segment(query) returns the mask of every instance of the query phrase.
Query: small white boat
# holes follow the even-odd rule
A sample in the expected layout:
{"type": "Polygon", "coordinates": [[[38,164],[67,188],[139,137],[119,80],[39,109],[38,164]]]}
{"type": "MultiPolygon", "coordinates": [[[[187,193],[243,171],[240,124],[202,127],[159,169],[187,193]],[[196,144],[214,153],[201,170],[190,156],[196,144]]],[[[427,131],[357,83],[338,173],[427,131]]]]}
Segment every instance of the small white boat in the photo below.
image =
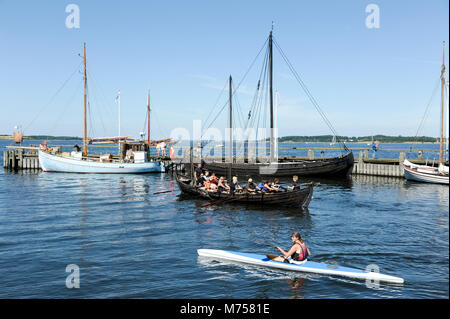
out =
{"type": "Polygon", "coordinates": [[[449,184],[449,180],[448,167],[441,164],[439,167],[433,167],[425,165],[418,165],[414,164],[407,160],[404,160],[403,165],[404,171],[404,175],[407,180],[411,180],[421,182],[434,183],[445,184],[449,184]]]}
{"type": "Polygon", "coordinates": [[[375,272],[367,272],[362,270],[339,266],[338,265],[321,263],[306,260],[306,261],[298,263],[285,263],[272,260],[275,256],[269,255],[263,255],[251,253],[246,253],[230,251],[209,249],[198,249],[197,251],[199,256],[232,261],[261,266],[286,270],[319,274],[325,275],[338,276],[359,279],[392,283],[400,284],[404,284],[404,279],[375,272]]]}
{"type": "MultiPolygon", "coordinates": [[[[449,166],[444,165],[445,159],[444,153],[448,153],[448,143],[449,133],[447,124],[447,141],[446,150],[444,150],[444,108],[445,90],[447,94],[446,106],[447,110],[447,120],[448,122],[449,102],[449,83],[445,81],[445,61],[443,58],[443,62],[441,70],[441,110],[440,115],[441,119],[440,142],[439,167],[424,165],[420,165],[414,164],[406,159],[403,161],[404,175],[407,180],[430,183],[449,184],[449,166]]],[[[444,43],[444,57],[445,59],[445,41],[444,43]]]]}

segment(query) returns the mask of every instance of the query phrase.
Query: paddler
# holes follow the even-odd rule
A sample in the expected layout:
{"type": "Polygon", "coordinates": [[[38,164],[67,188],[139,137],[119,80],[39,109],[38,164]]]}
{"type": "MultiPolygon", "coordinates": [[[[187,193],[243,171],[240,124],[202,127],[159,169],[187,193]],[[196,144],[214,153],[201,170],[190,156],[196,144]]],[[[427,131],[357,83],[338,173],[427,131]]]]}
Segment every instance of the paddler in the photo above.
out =
{"type": "Polygon", "coordinates": [[[283,255],[275,258],[272,260],[281,262],[292,263],[303,261],[311,254],[299,232],[295,232],[291,235],[291,239],[294,244],[293,245],[288,252],[284,251],[281,247],[276,247],[283,255]]]}

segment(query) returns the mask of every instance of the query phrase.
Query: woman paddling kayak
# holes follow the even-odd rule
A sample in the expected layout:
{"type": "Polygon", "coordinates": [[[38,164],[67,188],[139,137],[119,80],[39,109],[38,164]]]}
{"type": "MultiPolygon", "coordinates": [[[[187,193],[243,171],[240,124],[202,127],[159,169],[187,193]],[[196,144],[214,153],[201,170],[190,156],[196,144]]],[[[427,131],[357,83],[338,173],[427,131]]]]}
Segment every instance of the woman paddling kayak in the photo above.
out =
{"type": "Polygon", "coordinates": [[[284,255],[276,257],[272,260],[276,261],[290,263],[294,263],[304,261],[311,254],[299,232],[292,233],[291,239],[294,244],[287,253],[286,251],[279,247],[275,247],[284,255]]]}

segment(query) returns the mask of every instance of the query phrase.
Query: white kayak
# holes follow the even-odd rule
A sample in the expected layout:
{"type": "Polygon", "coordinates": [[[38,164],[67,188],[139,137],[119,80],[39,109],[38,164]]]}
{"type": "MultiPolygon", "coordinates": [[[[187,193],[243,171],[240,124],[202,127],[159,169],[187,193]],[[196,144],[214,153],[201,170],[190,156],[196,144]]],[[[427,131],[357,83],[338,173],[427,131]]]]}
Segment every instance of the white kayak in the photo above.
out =
{"type": "Polygon", "coordinates": [[[357,269],[339,266],[332,264],[321,263],[310,261],[306,261],[298,263],[285,263],[272,260],[276,256],[270,255],[265,255],[221,250],[207,249],[198,249],[197,251],[199,256],[208,257],[244,263],[249,264],[294,271],[313,273],[326,275],[339,276],[375,281],[403,284],[404,282],[403,278],[386,275],[376,272],[369,272],[357,269]]]}

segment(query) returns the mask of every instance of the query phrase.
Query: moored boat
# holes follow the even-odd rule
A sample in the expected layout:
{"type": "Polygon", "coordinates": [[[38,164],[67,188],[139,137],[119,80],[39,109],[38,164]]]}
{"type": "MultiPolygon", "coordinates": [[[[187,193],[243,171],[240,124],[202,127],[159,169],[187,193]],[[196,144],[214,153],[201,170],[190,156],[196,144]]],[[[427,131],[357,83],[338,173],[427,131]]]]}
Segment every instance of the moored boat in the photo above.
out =
{"type": "Polygon", "coordinates": [[[150,140],[150,93],[148,93],[147,115],[148,127],[148,135],[146,141],[130,141],[128,137],[120,136],[120,90],[116,100],[119,106],[119,136],[115,137],[101,138],[87,138],[87,83],[86,60],[86,44],[84,44],[84,54],[83,58],[84,70],[84,117],[83,148],[82,153],[79,149],[70,153],[64,153],[49,150],[46,144],[42,144],[39,153],[39,161],[43,171],[48,172],[83,173],[112,174],[138,174],[160,172],[165,172],[164,162],[157,160],[151,160],[150,153],[150,146],[156,142],[150,140]],[[92,143],[115,143],[119,144],[119,154],[118,158],[113,158],[112,154],[105,154],[98,157],[94,156],[88,155],[88,144],[92,143]],[[126,152],[126,158],[123,157],[126,152]]]}
{"type": "MultiPolygon", "coordinates": [[[[270,155],[267,161],[245,158],[238,161],[234,159],[233,150],[234,141],[233,124],[233,113],[232,104],[234,92],[232,88],[232,80],[230,75],[229,90],[229,126],[230,132],[228,156],[224,162],[203,158],[202,163],[203,168],[221,175],[248,176],[291,176],[295,175],[302,176],[346,177],[351,173],[354,165],[354,158],[353,154],[340,139],[337,133],[312,95],[274,39],[271,31],[267,41],[267,54],[264,60],[264,70],[261,74],[251,108],[248,114],[247,122],[242,131],[248,130],[254,122],[259,124],[261,119],[255,120],[255,113],[260,114],[262,109],[270,111],[270,139],[270,155]],[[278,49],[283,59],[291,70],[294,76],[312,103],[333,133],[333,139],[331,145],[338,143],[340,148],[340,155],[335,157],[323,158],[311,160],[304,159],[285,161],[278,159],[278,154],[276,118],[278,106],[274,107],[273,76],[273,47],[274,43],[278,49]],[[262,105],[263,101],[267,101],[268,105],[262,105]]],[[[258,154],[262,159],[266,155],[258,154]]],[[[265,123],[265,116],[261,122],[265,123]]],[[[255,132],[260,128],[256,127],[255,132]]]]}
{"type": "Polygon", "coordinates": [[[404,175],[407,180],[430,183],[449,184],[449,166],[445,164],[444,153],[448,153],[448,140],[449,136],[448,129],[448,123],[447,124],[447,149],[444,150],[444,108],[445,90],[447,93],[446,105],[447,111],[446,121],[448,122],[449,100],[448,93],[449,95],[449,83],[445,81],[445,41],[444,43],[443,61],[441,71],[441,100],[440,123],[440,143],[439,162],[439,166],[437,167],[425,165],[420,165],[414,164],[406,159],[403,161],[404,175]]]}

